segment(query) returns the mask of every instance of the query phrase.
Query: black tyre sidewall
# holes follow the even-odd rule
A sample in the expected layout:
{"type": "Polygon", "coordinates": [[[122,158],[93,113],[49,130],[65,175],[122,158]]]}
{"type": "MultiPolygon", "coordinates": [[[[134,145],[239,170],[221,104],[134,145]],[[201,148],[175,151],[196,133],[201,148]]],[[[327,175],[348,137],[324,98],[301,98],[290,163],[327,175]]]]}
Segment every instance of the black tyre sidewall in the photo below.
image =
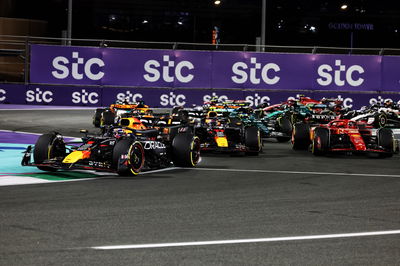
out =
{"type": "Polygon", "coordinates": [[[114,123],[115,116],[114,113],[110,112],[111,111],[107,111],[102,113],[102,123],[100,124],[105,125],[113,125],[114,123]]]}
{"type": "Polygon", "coordinates": [[[308,124],[300,123],[296,123],[293,130],[292,135],[292,148],[295,150],[307,150],[310,144],[310,128],[308,124]]]}
{"type": "Polygon", "coordinates": [[[191,134],[179,133],[173,138],[172,144],[171,159],[175,166],[182,167],[191,167],[195,166],[198,162],[198,157],[197,161],[193,161],[192,154],[192,145],[198,145],[198,149],[200,149],[200,143],[199,139],[191,134]]]}
{"type": "Polygon", "coordinates": [[[394,152],[394,143],[393,134],[392,130],[391,130],[387,128],[382,128],[377,131],[377,133],[378,145],[383,147],[386,150],[392,152],[394,152]]]}
{"type": "Polygon", "coordinates": [[[327,129],[323,128],[316,128],[314,131],[314,135],[312,143],[312,153],[315,155],[324,155],[328,151],[329,145],[329,133],[327,129]],[[319,137],[320,142],[320,146],[319,148],[316,144],[318,140],[319,137]]]}
{"type": "MultiPolygon", "coordinates": [[[[39,137],[35,144],[33,153],[34,163],[36,164],[40,164],[44,162],[44,161],[52,158],[54,154],[51,150],[57,135],[50,133],[46,134],[44,134],[39,137]]],[[[37,168],[44,171],[54,171],[57,169],[50,167],[38,166],[37,168]]],[[[65,146],[63,152],[65,156],[65,146]]]]}
{"type": "Polygon", "coordinates": [[[245,132],[244,136],[245,140],[245,145],[247,149],[247,150],[246,154],[250,155],[258,155],[259,151],[260,153],[261,147],[260,133],[257,127],[248,127],[246,129],[245,127],[245,132]]]}
{"type": "Polygon", "coordinates": [[[93,117],[93,125],[96,127],[100,127],[102,113],[106,110],[102,108],[97,108],[93,117]]]}

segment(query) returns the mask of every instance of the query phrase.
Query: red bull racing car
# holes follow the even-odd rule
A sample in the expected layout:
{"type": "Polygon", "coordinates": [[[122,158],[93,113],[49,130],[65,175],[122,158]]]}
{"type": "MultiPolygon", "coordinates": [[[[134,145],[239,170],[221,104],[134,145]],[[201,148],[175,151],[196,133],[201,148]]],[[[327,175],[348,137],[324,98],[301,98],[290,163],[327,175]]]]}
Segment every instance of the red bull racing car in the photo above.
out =
{"type": "Polygon", "coordinates": [[[152,128],[148,129],[139,120],[131,122],[124,121],[125,126],[121,126],[115,127],[111,126],[103,129],[103,134],[91,136],[87,134],[87,131],[81,131],[86,134],[79,143],[65,141],[62,135],[56,132],[51,133],[40,136],[35,145],[27,147],[22,162],[22,166],[35,166],[40,169],[46,171],[54,171],[58,169],[78,169],[115,172],[122,176],[136,175],[143,170],[147,170],[163,168],[171,166],[192,167],[196,165],[200,159],[200,141],[183,126],[176,126],[175,134],[169,134],[170,130],[152,128]],[[31,159],[33,152],[33,163],[31,159]]]}

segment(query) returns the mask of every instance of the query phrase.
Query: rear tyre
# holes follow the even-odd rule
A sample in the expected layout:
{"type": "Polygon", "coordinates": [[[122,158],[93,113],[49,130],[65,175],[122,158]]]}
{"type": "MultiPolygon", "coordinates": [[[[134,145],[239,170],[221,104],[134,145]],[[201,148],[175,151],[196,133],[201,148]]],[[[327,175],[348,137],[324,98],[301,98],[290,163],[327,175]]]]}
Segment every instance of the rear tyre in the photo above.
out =
{"type": "Polygon", "coordinates": [[[245,128],[245,144],[247,151],[246,150],[246,155],[252,155],[256,156],[260,154],[259,153],[261,149],[261,139],[259,130],[255,127],[249,127],[245,128]]]}
{"type": "Polygon", "coordinates": [[[285,116],[283,116],[278,118],[278,123],[280,131],[284,133],[290,135],[293,129],[293,128],[292,124],[289,118],[285,116]]]}
{"type": "Polygon", "coordinates": [[[93,117],[93,125],[96,127],[100,127],[102,114],[105,110],[104,108],[97,108],[93,117]]]}
{"type": "Polygon", "coordinates": [[[314,132],[314,137],[312,141],[312,153],[317,156],[325,155],[327,152],[329,148],[329,132],[327,129],[323,128],[316,128],[314,132]]]}
{"type": "Polygon", "coordinates": [[[394,152],[395,152],[395,145],[394,136],[392,130],[387,128],[380,128],[377,132],[377,144],[383,148],[388,153],[384,153],[380,154],[380,157],[392,157],[394,152]]]}
{"type": "Polygon", "coordinates": [[[229,120],[229,127],[241,127],[242,125],[242,120],[240,118],[236,117],[230,117],[229,120]]]}
{"type": "MultiPolygon", "coordinates": [[[[36,143],[34,147],[33,156],[35,164],[40,164],[47,160],[59,157],[64,158],[66,154],[65,144],[62,139],[58,139],[55,134],[50,133],[48,134],[44,134],[40,136],[36,143]]],[[[55,171],[58,169],[44,166],[37,166],[38,169],[45,171],[55,171]]]]}
{"type": "Polygon", "coordinates": [[[296,123],[294,126],[292,134],[292,148],[295,150],[307,150],[310,144],[310,128],[308,124],[300,123],[296,123]]]}
{"type": "Polygon", "coordinates": [[[186,110],[179,110],[178,112],[178,116],[181,122],[189,122],[189,112],[186,110]]]}
{"type": "Polygon", "coordinates": [[[174,165],[180,167],[193,167],[199,162],[200,158],[200,142],[199,138],[190,134],[184,134],[180,133],[182,134],[177,134],[174,138],[172,142],[172,160],[174,165]]]}
{"type": "Polygon", "coordinates": [[[384,113],[377,113],[379,114],[375,114],[374,119],[373,126],[376,128],[382,128],[386,126],[387,120],[387,115],[384,113]]]}

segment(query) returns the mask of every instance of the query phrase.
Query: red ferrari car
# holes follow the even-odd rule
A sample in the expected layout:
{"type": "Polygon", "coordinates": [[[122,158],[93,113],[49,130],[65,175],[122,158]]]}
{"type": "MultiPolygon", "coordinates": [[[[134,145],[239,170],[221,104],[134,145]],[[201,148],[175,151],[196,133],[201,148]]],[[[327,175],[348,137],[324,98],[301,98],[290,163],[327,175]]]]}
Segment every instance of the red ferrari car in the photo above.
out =
{"type": "Polygon", "coordinates": [[[358,123],[354,121],[345,119],[336,119],[327,124],[323,124],[310,128],[308,124],[300,123],[296,124],[293,131],[292,138],[293,149],[307,149],[311,144],[311,150],[314,155],[323,155],[327,153],[334,152],[370,153],[377,153],[381,157],[392,157],[396,150],[396,144],[392,130],[385,128],[374,130],[369,126],[364,123],[358,123]]]}

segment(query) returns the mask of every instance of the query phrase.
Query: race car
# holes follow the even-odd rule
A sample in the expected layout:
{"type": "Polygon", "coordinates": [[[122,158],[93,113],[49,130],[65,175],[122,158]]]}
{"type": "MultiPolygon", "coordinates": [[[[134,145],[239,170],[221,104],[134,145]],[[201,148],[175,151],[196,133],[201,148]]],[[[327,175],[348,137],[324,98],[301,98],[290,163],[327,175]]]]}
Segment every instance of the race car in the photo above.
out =
{"type": "Polygon", "coordinates": [[[86,130],[81,132],[86,134],[80,142],[66,142],[61,134],[55,132],[41,135],[34,146],[28,146],[24,154],[22,161],[22,166],[35,166],[39,169],[45,171],[49,171],[77,169],[115,172],[123,176],[137,175],[143,170],[158,169],[172,166],[191,167],[195,166],[200,160],[200,142],[198,138],[187,132],[184,127],[179,127],[176,134],[172,136],[168,133],[155,129],[136,129],[132,127],[111,127],[103,130],[103,135],[88,135],[86,130]],[[31,159],[33,152],[33,163],[31,159]]]}
{"type": "Polygon", "coordinates": [[[236,121],[225,116],[221,117],[214,111],[209,111],[205,118],[199,123],[194,126],[195,135],[199,137],[201,145],[201,150],[204,151],[225,152],[232,153],[242,152],[248,155],[258,155],[262,148],[261,138],[259,129],[253,126],[245,126],[242,121],[238,119],[236,121]]]}
{"type": "Polygon", "coordinates": [[[399,106],[395,104],[390,100],[386,100],[383,104],[379,103],[372,105],[368,107],[364,107],[359,110],[350,111],[344,114],[343,118],[351,119],[351,120],[359,122],[363,122],[375,128],[387,127],[388,128],[400,128],[400,110],[399,106]]]}
{"type": "Polygon", "coordinates": [[[379,157],[391,157],[396,151],[396,143],[394,139],[393,133],[390,129],[384,128],[379,129],[374,132],[373,128],[363,123],[358,123],[354,121],[346,119],[336,119],[327,124],[323,124],[313,127],[304,123],[297,123],[294,128],[292,138],[293,149],[308,149],[311,144],[311,152],[315,155],[323,155],[328,153],[339,152],[364,153],[374,153],[379,155],[379,157]]]}
{"type": "Polygon", "coordinates": [[[93,124],[96,128],[101,126],[118,124],[120,118],[130,116],[133,114],[152,115],[153,111],[142,101],[132,103],[125,100],[123,101],[116,101],[115,104],[111,104],[109,108],[97,108],[93,116],[93,124]]]}

